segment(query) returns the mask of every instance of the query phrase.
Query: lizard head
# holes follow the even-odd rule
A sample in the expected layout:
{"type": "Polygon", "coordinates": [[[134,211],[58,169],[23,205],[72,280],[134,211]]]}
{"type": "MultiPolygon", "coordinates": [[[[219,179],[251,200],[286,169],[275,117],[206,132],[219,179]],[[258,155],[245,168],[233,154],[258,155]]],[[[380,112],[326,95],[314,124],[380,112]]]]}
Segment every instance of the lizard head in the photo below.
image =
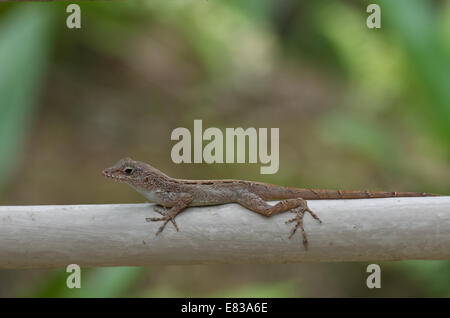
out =
{"type": "Polygon", "coordinates": [[[137,186],[144,184],[148,184],[153,178],[157,176],[164,175],[163,173],[143,162],[137,161],[130,158],[124,158],[119,160],[115,165],[102,171],[102,174],[106,177],[114,180],[137,186]]]}

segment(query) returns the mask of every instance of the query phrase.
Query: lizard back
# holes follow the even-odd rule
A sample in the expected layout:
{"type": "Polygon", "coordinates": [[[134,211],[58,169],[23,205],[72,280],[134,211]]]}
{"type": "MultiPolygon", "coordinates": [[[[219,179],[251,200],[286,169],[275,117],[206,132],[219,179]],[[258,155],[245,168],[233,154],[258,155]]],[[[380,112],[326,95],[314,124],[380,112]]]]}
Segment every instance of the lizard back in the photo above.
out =
{"type": "Polygon", "coordinates": [[[258,195],[265,200],[279,200],[297,198],[302,198],[306,200],[348,199],[382,198],[399,197],[416,197],[439,196],[435,194],[419,192],[404,192],[382,191],[375,191],[357,190],[353,191],[345,190],[315,189],[288,187],[258,182],[239,180],[228,179],[220,180],[191,180],[175,179],[180,183],[188,185],[204,185],[213,186],[217,188],[235,189],[238,190],[246,187],[249,191],[258,195]]]}

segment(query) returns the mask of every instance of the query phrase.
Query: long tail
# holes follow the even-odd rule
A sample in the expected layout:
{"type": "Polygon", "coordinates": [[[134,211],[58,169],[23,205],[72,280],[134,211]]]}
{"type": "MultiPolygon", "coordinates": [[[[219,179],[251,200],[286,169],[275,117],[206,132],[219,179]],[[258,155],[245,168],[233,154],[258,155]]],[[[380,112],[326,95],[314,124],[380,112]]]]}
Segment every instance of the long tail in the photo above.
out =
{"type": "MultiPolygon", "coordinates": [[[[277,200],[301,197],[306,200],[316,200],[339,199],[354,199],[377,198],[404,197],[417,197],[440,196],[436,194],[416,192],[389,192],[367,191],[357,191],[335,190],[313,189],[308,189],[285,187],[273,185],[269,185],[270,191],[258,191],[256,192],[264,195],[261,196],[266,200],[277,200]]],[[[252,187],[257,188],[263,187],[267,189],[267,185],[256,184],[252,184],[252,187]]],[[[254,189],[257,190],[263,190],[261,189],[254,189]]]]}
{"type": "Polygon", "coordinates": [[[301,197],[308,200],[340,199],[353,199],[376,198],[405,197],[419,197],[438,196],[438,195],[429,193],[415,192],[389,192],[367,191],[356,191],[334,190],[307,189],[297,189],[300,196],[301,197]]]}

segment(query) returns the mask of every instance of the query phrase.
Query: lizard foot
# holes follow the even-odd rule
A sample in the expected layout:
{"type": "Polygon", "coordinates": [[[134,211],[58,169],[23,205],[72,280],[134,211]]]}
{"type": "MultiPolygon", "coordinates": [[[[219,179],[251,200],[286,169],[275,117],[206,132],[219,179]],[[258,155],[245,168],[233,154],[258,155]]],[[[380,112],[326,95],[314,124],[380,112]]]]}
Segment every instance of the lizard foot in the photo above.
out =
{"type": "Polygon", "coordinates": [[[311,210],[309,208],[306,203],[306,201],[304,201],[304,203],[298,207],[295,208],[291,210],[291,212],[296,213],[296,217],[293,218],[285,222],[286,224],[290,223],[295,222],[295,224],[291,231],[290,236],[289,234],[289,238],[290,240],[300,226],[300,230],[301,228],[303,239],[303,244],[306,250],[308,243],[308,242],[305,230],[304,231],[303,220],[304,214],[307,212],[311,214],[311,216],[315,219],[320,223],[322,223],[322,222],[318,216],[311,210]]]}
{"type": "Polygon", "coordinates": [[[162,215],[162,217],[156,218],[146,218],[147,223],[148,222],[155,221],[164,221],[163,225],[159,228],[155,235],[157,235],[162,232],[169,221],[171,221],[177,231],[179,231],[179,229],[177,225],[175,220],[175,216],[170,214],[167,210],[166,208],[156,206],[155,208],[154,206],[154,211],[162,215]]]}

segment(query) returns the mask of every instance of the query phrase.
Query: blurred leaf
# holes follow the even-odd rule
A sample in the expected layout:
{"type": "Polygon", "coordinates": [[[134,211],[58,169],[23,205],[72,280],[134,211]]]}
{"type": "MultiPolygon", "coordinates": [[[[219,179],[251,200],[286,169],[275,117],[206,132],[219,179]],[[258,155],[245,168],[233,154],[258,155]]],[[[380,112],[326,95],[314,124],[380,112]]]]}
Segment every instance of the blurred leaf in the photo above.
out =
{"type": "Polygon", "coordinates": [[[69,274],[71,274],[62,269],[55,270],[53,277],[48,280],[42,290],[37,290],[30,295],[33,297],[79,297],[83,298],[94,297],[129,297],[126,293],[135,283],[144,271],[146,267],[102,267],[104,268],[85,269],[81,269],[81,289],[69,289],[66,285],[66,280],[69,274]]]}
{"type": "Polygon", "coordinates": [[[22,5],[9,12],[0,25],[0,162],[0,189],[13,174],[20,158],[20,152],[26,139],[33,114],[33,110],[36,105],[43,77],[49,57],[50,35],[50,29],[52,18],[52,11],[38,5],[22,5]]]}
{"type": "Polygon", "coordinates": [[[414,282],[421,286],[426,293],[431,297],[450,297],[450,263],[449,259],[444,261],[406,261],[397,264],[401,267],[403,272],[414,282]]]}
{"type": "Polygon", "coordinates": [[[242,13],[246,15],[250,18],[262,22],[268,19],[270,16],[271,11],[275,5],[275,3],[269,0],[248,0],[244,1],[238,0],[227,0],[226,3],[232,6],[239,8],[242,12],[242,13]]]}
{"type": "MultiPolygon", "coordinates": [[[[143,3],[154,15],[160,23],[168,24],[178,29],[191,45],[210,74],[212,79],[222,82],[230,78],[235,80],[244,77],[244,82],[248,75],[266,74],[272,65],[273,46],[275,40],[270,28],[260,24],[261,20],[257,18],[249,19],[249,14],[244,14],[244,10],[241,6],[225,1],[217,1],[199,2],[195,0],[173,1],[158,0],[143,3]]],[[[258,12],[251,15],[255,17],[264,15],[268,3],[253,1],[245,6],[258,7],[258,12]]]]}
{"type": "Polygon", "coordinates": [[[186,294],[175,287],[170,286],[170,284],[159,284],[159,285],[149,288],[140,293],[141,294],[137,297],[150,298],[173,298],[190,297],[194,297],[190,294],[186,294]]]}
{"type": "Polygon", "coordinates": [[[317,15],[316,22],[323,35],[329,40],[348,73],[352,98],[349,102],[354,109],[363,110],[368,113],[391,106],[390,101],[404,91],[403,70],[405,66],[403,62],[403,52],[387,40],[386,34],[365,27],[365,12],[356,10],[344,2],[325,2],[321,2],[317,7],[317,15]]]}
{"type": "Polygon", "coordinates": [[[450,1],[446,1],[443,5],[444,6],[440,13],[440,17],[441,25],[439,29],[440,31],[440,41],[442,41],[443,42],[446,49],[447,55],[450,55],[450,1]]]}
{"type": "Polygon", "coordinates": [[[209,295],[206,297],[225,297],[248,298],[273,298],[294,297],[298,296],[297,287],[291,282],[278,282],[274,283],[266,283],[250,284],[246,285],[234,290],[222,291],[213,295],[209,295]]]}
{"type": "Polygon", "coordinates": [[[98,268],[90,270],[83,288],[70,290],[66,288],[62,295],[68,297],[128,297],[125,293],[129,288],[133,286],[142,273],[145,268],[143,267],[114,267],[108,268],[98,268]]]}
{"type": "Polygon", "coordinates": [[[391,138],[387,132],[383,131],[376,123],[370,120],[347,114],[333,114],[324,119],[320,132],[326,142],[331,142],[337,145],[366,156],[370,160],[379,165],[387,168],[394,167],[395,161],[397,157],[394,145],[391,138]]]}
{"type": "Polygon", "coordinates": [[[394,1],[380,1],[384,15],[389,23],[389,28],[394,32],[398,39],[398,43],[404,47],[408,57],[411,67],[416,73],[429,98],[429,103],[423,103],[421,113],[428,124],[429,129],[439,136],[442,143],[446,145],[447,154],[450,155],[450,110],[450,57],[439,37],[438,27],[436,21],[437,14],[433,6],[433,2],[425,0],[398,0],[394,1]]]}
{"type": "Polygon", "coordinates": [[[272,283],[264,283],[246,284],[235,289],[229,290],[224,290],[217,292],[215,291],[211,293],[203,294],[198,294],[181,291],[169,285],[161,284],[155,287],[152,287],[144,291],[141,295],[141,297],[186,297],[238,297],[251,298],[249,297],[258,298],[283,297],[298,297],[298,288],[293,282],[274,282],[272,283]]]}
{"type": "MultiPolygon", "coordinates": [[[[80,3],[83,14],[84,23],[89,26],[89,31],[77,34],[81,43],[85,42],[90,47],[108,56],[120,57],[124,55],[135,38],[129,34],[136,34],[139,29],[146,23],[151,24],[153,23],[152,17],[147,10],[144,10],[140,4],[141,1],[113,1],[106,4],[101,1],[89,1],[80,3]],[[107,40],[114,36],[114,41],[107,40]]],[[[72,43],[76,42],[71,38],[72,43]]]]}

